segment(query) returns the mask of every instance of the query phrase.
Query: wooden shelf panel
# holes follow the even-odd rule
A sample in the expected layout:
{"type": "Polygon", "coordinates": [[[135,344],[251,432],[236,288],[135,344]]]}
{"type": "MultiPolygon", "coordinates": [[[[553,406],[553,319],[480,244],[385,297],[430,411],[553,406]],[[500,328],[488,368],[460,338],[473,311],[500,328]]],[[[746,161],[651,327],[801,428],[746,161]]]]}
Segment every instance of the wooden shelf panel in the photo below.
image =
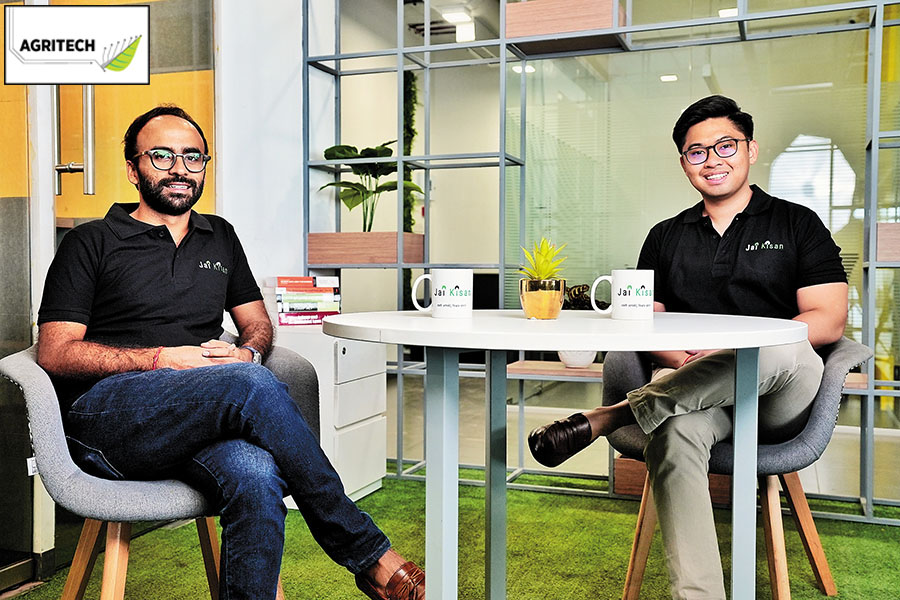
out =
{"type": "MultiPolygon", "coordinates": [[[[531,0],[527,2],[510,3],[506,4],[507,30],[507,38],[512,38],[603,29],[607,29],[613,27],[613,0],[531,0]]],[[[624,25],[625,20],[624,6],[620,4],[620,24],[624,25]]]]}
{"type": "Polygon", "coordinates": [[[868,382],[866,373],[849,373],[845,381],[844,386],[845,389],[866,389],[868,382]]]}
{"type": "MultiPolygon", "coordinates": [[[[396,232],[334,232],[329,233],[308,233],[308,252],[307,261],[310,266],[343,264],[347,265],[388,263],[395,264],[398,260],[396,232]]],[[[404,255],[404,263],[422,263],[424,259],[424,236],[419,234],[403,232],[404,255]]]]}
{"type": "MultiPolygon", "coordinates": [[[[609,48],[620,47],[620,43],[616,35],[599,35],[519,42],[515,38],[523,38],[608,29],[613,27],[613,0],[529,0],[528,2],[508,3],[506,7],[506,28],[507,38],[523,52],[531,55],[564,52],[595,50],[599,48],[609,48]]],[[[619,6],[619,25],[625,25],[626,19],[624,3],[619,6]]]]}
{"type": "Polygon", "coordinates": [[[900,261],[900,223],[877,223],[877,245],[876,260],[879,261],[893,262],[900,261]]]}
{"type": "Polygon", "coordinates": [[[603,365],[599,363],[593,363],[586,368],[567,368],[562,362],[554,361],[521,360],[509,364],[507,368],[508,375],[520,375],[537,376],[548,379],[558,378],[589,378],[598,379],[602,378],[603,365]]]}

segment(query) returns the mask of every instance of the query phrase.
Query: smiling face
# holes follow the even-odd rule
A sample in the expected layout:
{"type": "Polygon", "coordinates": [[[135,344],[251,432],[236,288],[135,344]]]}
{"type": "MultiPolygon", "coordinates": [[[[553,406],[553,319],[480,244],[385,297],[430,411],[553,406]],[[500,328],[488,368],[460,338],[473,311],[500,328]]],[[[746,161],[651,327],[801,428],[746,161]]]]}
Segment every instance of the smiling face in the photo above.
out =
{"type": "MultiPolygon", "coordinates": [[[[157,213],[176,216],[184,214],[194,206],[202,194],[205,178],[205,172],[193,173],[187,170],[181,157],[177,158],[173,166],[165,171],[157,169],[152,164],[149,156],[139,155],[126,162],[129,181],[137,186],[141,197],[141,202],[157,213]]],[[[163,148],[176,153],[204,152],[204,142],[198,131],[187,121],[172,115],[162,115],[152,119],[141,129],[136,138],[138,153],[157,148],[163,148]]]]}
{"type": "MultiPolygon", "coordinates": [[[[748,198],[752,194],[748,181],[750,165],[754,164],[758,155],[758,144],[754,141],[747,142],[739,141],[736,154],[727,158],[720,158],[711,147],[706,162],[698,165],[689,164],[682,154],[681,165],[691,184],[707,202],[722,203],[737,197],[748,198]]],[[[711,146],[724,139],[744,140],[747,136],[727,117],[709,118],[694,125],[688,129],[682,152],[694,148],[711,146]]]]}

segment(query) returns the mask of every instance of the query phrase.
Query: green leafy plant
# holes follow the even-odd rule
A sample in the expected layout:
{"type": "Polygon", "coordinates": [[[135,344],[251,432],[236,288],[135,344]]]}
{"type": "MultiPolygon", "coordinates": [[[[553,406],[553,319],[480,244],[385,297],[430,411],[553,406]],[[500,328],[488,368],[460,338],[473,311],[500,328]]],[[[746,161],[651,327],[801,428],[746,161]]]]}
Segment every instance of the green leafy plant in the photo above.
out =
{"type": "MultiPolygon", "coordinates": [[[[370,163],[353,163],[349,165],[352,173],[359,177],[359,181],[336,181],[323,185],[320,190],[329,187],[342,188],[338,196],[350,211],[357,206],[362,205],[363,215],[363,232],[371,231],[375,210],[379,197],[383,192],[397,190],[399,181],[380,182],[381,177],[395,173],[397,169],[396,162],[372,162],[370,163]]],[[[389,146],[397,141],[393,140],[374,147],[364,148],[360,150],[353,146],[345,145],[336,145],[328,148],[323,152],[327,160],[338,160],[368,158],[384,158],[392,156],[393,151],[389,146]]],[[[423,193],[420,187],[411,181],[405,180],[402,184],[403,189],[423,193]]]]}
{"type": "Polygon", "coordinates": [[[567,258],[567,256],[556,258],[559,253],[567,244],[558,247],[544,237],[542,237],[539,243],[535,241],[532,254],[525,247],[521,247],[530,266],[524,266],[520,268],[519,273],[533,280],[559,279],[560,266],[567,258]]]}

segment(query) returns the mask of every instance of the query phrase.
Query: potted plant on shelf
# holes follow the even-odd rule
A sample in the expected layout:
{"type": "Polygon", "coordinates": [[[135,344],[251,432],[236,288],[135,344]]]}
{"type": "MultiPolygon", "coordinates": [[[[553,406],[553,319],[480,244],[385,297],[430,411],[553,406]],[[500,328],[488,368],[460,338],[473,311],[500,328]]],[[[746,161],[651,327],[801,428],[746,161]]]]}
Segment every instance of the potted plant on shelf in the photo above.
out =
{"type": "Polygon", "coordinates": [[[523,247],[522,249],[529,264],[520,268],[519,272],[526,277],[520,280],[519,291],[521,304],[527,318],[532,319],[557,319],[563,305],[565,289],[565,280],[559,277],[560,266],[568,257],[556,258],[566,244],[558,247],[542,236],[539,243],[534,243],[532,254],[523,247]]]}
{"type": "MultiPolygon", "coordinates": [[[[352,173],[359,177],[359,181],[336,181],[323,185],[320,190],[330,187],[340,187],[339,197],[349,210],[353,210],[356,206],[362,205],[363,219],[363,232],[370,232],[379,197],[383,192],[398,190],[398,181],[379,182],[381,177],[395,173],[397,169],[397,162],[373,162],[369,163],[353,163],[349,165],[352,173]]],[[[397,141],[393,140],[374,147],[359,149],[349,145],[336,145],[325,149],[324,155],[327,160],[336,160],[370,158],[386,158],[392,156],[392,150],[389,146],[397,141]]],[[[421,188],[410,180],[403,180],[402,187],[423,194],[421,188]]]]}
{"type": "MultiPolygon", "coordinates": [[[[362,204],[363,210],[363,226],[361,232],[342,231],[309,233],[307,237],[307,262],[312,265],[372,264],[393,264],[400,260],[398,253],[398,235],[402,238],[402,263],[421,263],[424,259],[424,235],[404,228],[403,232],[390,231],[380,232],[371,231],[375,209],[380,195],[384,192],[398,189],[398,181],[381,182],[381,178],[397,172],[397,162],[356,162],[349,165],[351,172],[358,177],[358,181],[333,181],[318,189],[340,187],[339,198],[351,210],[362,204]]],[[[389,141],[377,146],[360,150],[353,146],[345,145],[336,145],[326,149],[323,154],[327,160],[337,160],[386,158],[392,155],[391,145],[396,141],[389,141]]],[[[420,187],[407,179],[410,175],[405,175],[401,186],[404,192],[423,193],[420,187]]],[[[405,205],[408,201],[405,193],[403,199],[405,205]]]]}

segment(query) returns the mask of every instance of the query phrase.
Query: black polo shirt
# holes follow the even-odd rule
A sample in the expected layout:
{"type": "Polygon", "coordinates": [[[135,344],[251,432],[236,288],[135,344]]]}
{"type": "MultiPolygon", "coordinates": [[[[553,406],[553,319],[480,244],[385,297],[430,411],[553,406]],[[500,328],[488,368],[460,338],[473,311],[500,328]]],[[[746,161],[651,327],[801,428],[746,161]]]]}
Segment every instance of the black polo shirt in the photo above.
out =
{"type": "Polygon", "coordinates": [[[696,312],[791,318],[799,314],[796,296],[797,289],[815,285],[847,281],[837,246],[819,217],[809,208],[769,196],[754,184],[749,205],[736,216],[724,235],[719,235],[708,216],[704,216],[702,202],[653,227],[644,242],[637,267],[641,269],[653,269],[655,273],[654,299],[673,312],[696,312]]]}
{"type": "Polygon", "coordinates": [[[188,233],[177,247],[166,227],[146,224],[129,216],[138,204],[113,204],[104,219],[80,225],[65,235],[48,272],[38,322],[69,321],[87,325],[85,339],[121,346],[138,347],[193,345],[221,336],[223,311],[245,303],[261,299],[260,291],[252,275],[241,245],[231,225],[219,216],[190,213],[188,233]]]}
{"type": "MultiPolygon", "coordinates": [[[[141,347],[195,345],[222,335],[223,311],[262,298],[234,229],[226,220],[214,215],[190,214],[188,233],[177,247],[166,227],[146,224],[129,216],[138,204],[113,204],[104,219],[79,225],[64,236],[48,272],[37,324],[55,321],[77,322],[87,326],[85,339],[120,347],[141,347]]],[[[54,378],[64,408],[94,382],[75,382],[54,378]]]]}

